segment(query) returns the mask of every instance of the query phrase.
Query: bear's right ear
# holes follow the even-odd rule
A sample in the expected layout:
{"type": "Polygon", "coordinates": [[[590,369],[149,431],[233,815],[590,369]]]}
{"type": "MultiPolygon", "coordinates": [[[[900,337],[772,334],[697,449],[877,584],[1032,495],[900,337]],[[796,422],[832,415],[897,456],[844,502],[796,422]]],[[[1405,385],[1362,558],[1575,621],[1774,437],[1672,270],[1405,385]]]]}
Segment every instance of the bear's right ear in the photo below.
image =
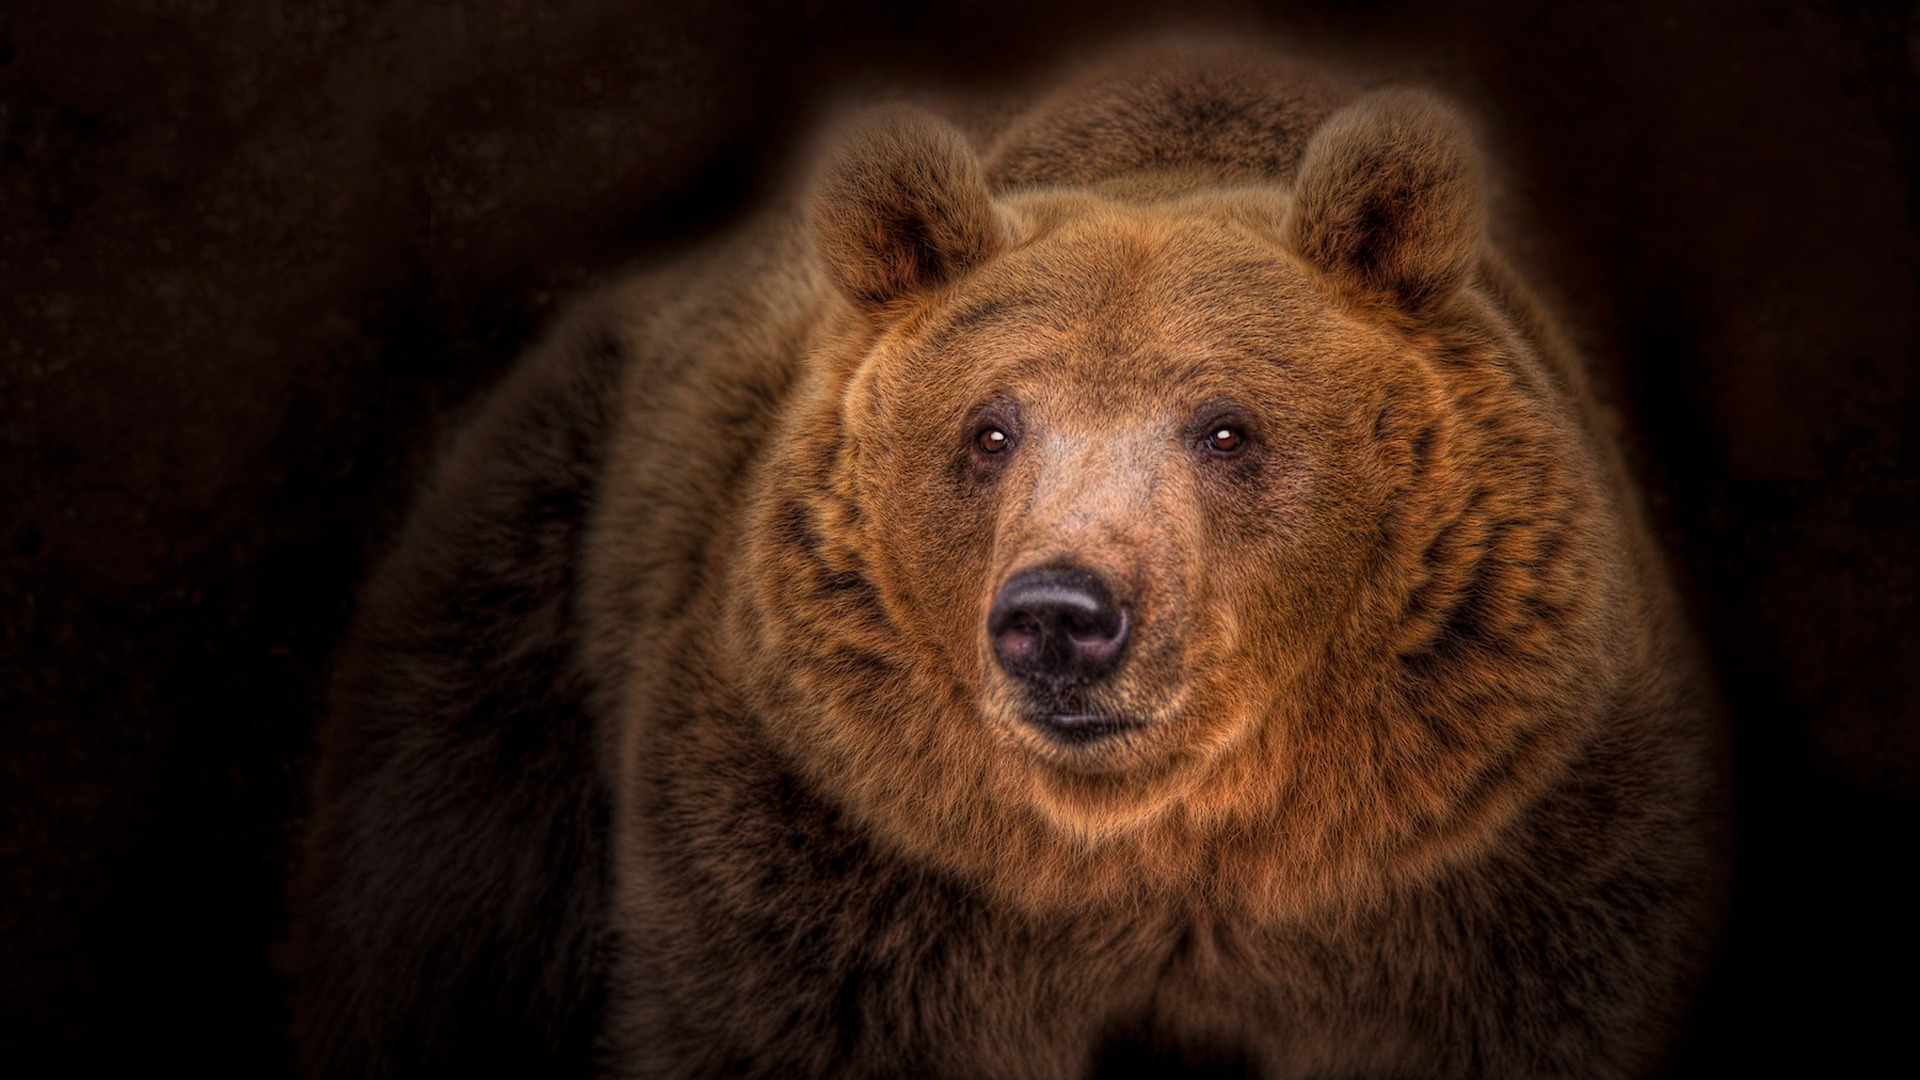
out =
{"type": "Polygon", "coordinates": [[[900,105],[864,115],[828,161],[817,182],[812,201],[812,222],[816,245],[838,287],[861,309],[874,314],[899,299],[946,284],[1008,246],[1011,232],[991,201],[976,154],[958,129],[921,110],[900,105]]]}
{"type": "Polygon", "coordinates": [[[1429,93],[1397,88],[1371,93],[1332,115],[1311,138],[1304,153],[1287,222],[1288,238],[1295,251],[1332,277],[1358,291],[1416,311],[1438,305],[1467,281],[1484,249],[1484,181],[1478,152],[1468,127],[1454,110],[1429,93]]]}

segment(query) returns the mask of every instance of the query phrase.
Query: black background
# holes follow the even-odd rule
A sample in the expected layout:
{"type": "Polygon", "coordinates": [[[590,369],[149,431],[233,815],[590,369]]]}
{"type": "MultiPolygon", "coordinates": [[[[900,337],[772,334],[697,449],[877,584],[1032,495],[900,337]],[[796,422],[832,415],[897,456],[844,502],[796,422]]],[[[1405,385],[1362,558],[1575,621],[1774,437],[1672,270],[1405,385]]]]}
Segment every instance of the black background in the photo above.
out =
{"type": "MultiPolygon", "coordinates": [[[[1149,4],[1002,3],[932,8],[815,0],[769,14],[737,4],[194,2],[8,5],[0,11],[0,841],[0,1073],[39,1076],[175,1061],[216,1074],[270,1075],[286,1066],[273,944],[285,928],[280,898],[329,660],[362,575],[390,537],[436,441],[573,291],[634,259],[695,243],[771,184],[836,86],[1006,81],[1126,29],[1178,23],[1149,4]]],[[[1920,705],[1915,556],[1920,554],[1914,210],[1920,17],[1907,5],[1730,3],[1543,5],[1482,3],[1186,7],[1234,35],[1268,30],[1450,91],[1478,112],[1588,343],[1614,368],[1652,505],[1732,708],[1739,788],[1740,860],[1729,940],[1681,1065],[1686,1076],[1767,1066],[1845,1076],[1885,1057],[1911,1067],[1915,901],[1902,881],[1914,862],[1920,705]]]]}

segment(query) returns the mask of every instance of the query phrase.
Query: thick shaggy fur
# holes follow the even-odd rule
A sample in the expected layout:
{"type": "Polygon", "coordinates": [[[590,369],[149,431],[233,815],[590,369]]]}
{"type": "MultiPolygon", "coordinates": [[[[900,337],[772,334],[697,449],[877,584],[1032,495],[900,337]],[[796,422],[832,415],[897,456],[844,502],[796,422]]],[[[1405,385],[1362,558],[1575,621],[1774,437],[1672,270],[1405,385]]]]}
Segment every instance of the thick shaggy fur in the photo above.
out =
{"type": "Polygon", "coordinates": [[[434,1072],[468,1062],[597,1063],[615,1075],[1069,1077],[1203,1068],[1274,1077],[1629,1076],[1654,1067],[1679,1012],[1707,913],[1704,724],[1689,647],[1581,366],[1486,240],[1485,183],[1467,126],[1430,94],[1370,92],[1255,51],[1140,54],[1082,76],[1002,126],[970,137],[927,111],[890,107],[835,131],[803,204],[777,207],[710,251],[596,298],[534,355],[454,451],[368,599],[328,735],[309,859],[300,881],[301,1034],[315,1073],[434,1072]],[[1089,745],[1047,738],[1031,692],[996,665],[986,617],[1002,584],[1023,570],[1068,564],[1102,576],[1132,620],[1124,662],[1075,704],[1126,729],[1089,745]]]}

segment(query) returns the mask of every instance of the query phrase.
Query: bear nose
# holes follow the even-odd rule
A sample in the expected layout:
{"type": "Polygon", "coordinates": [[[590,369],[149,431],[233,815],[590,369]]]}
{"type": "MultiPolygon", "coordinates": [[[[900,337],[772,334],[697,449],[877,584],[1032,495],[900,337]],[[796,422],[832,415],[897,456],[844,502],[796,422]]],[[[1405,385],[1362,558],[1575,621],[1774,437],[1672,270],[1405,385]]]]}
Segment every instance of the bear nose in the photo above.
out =
{"type": "Polygon", "coordinates": [[[997,662],[1011,676],[1054,690],[1099,679],[1114,668],[1129,638],[1129,617],[1097,574],[1070,566],[1024,570],[1012,576],[1003,586],[989,611],[988,628],[997,662]]]}

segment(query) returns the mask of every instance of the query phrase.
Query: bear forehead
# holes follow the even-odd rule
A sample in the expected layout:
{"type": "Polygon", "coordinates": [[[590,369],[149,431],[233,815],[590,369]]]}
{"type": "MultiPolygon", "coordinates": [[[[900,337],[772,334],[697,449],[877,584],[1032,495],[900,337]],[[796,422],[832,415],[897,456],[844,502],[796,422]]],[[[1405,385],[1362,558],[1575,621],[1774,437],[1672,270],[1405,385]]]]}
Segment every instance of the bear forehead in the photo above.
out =
{"type": "Polygon", "coordinates": [[[1277,238],[1287,202],[1284,192],[1260,191],[1238,197],[1220,196],[1144,205],[1073,195],[1041,195],[1007,200],[1017,239],[1013,247],[954,285],[905,329],[900,348],[925,360],[898,374],[978,378],[1017,371],[1041,377],[1071,375],[1092,385],[1127,376],[1163,381],[1260,380],[1306,369],[1350,366],[1360,358],[1394,352],[1391,336],[1338,303],[1308,265],[1277,238]]]}

